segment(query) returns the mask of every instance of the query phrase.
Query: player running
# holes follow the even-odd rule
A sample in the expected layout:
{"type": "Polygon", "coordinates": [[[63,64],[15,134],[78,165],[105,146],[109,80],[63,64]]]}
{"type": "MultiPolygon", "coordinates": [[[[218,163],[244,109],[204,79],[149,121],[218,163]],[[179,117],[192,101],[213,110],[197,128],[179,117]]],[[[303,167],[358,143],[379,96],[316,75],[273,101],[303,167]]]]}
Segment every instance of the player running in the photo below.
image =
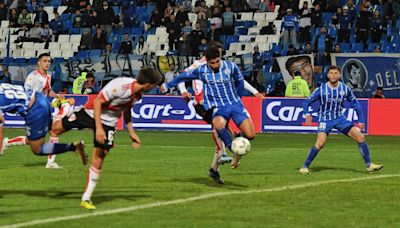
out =
{"type": "Polygon", "coordinates": [[[136,79],[125,77],[116,78],[109,82],[99,93],[96,98],[90,98],[83,108],[75,110],[72,115],[66,116],[61,121],[54,121],[51,134],[55,136],[59,135],[74,128],[81,129],[88,128],[93,129],[95,133],[94,138],[94,146],[91,164],[88,174],[87,182],[80,206],[87,209],[97,209],[91,201],[91,197],[99,179],[103,164],[105,158],[113,146],[113,142],[116,124],[122,113],[132,142],[132,146],[135,150],[140,147],[140,140],[133,129],[131,113],[132,106],[142,98],[143,93],[152,89],[161,81],[161,75],[155,70],[151,68],[142,68],[136,79]]]}
{"type": "MultiPolygon", "coordinates": [[[[218,133],[219,137],[223,140],[225,146],[231,149],[232,138],[231,133],[226,127],[229,120],[232,119],[242,132],[247,139],[254,139],[255,135],[255,130],[249,114],[245,108],[238,93],[244,90],[244,79],[238,67],[235,63],[229,61],[221,60],[221,54],[219,48],[215,46],[210,46],[206,51],[206,56],[207,64],[204,64],[195,69],[181,74],[172,81],[162,86],[162,91],[167,91],[169,88],[177,86],[181,81],[198,79],[203,82],[204,90],[204,106],[205,112],[209,114],[212,120],[210,121],[218,133]]],[[[235,155],[236,159],[235,163],[238,164],[241,156],[235,155]]],[[[219,171],[211,170],[217,172],[219,171]]]]}
{"type": "MultiPolygon", "coordinates": [[[[44,156],[68,152],[69,151],[76,151],[81,157],[84,166],[88,160],[87,155],[84,150],[83,142],[79,141],[70,144],[52,143],[44,143],[45,137],[51,125],[52,121],[51,113],[49,103],[47,99],[42,93],[30,91],[25,89],[19,85],[14,85],[3,83],[0,86],[0,141],[3,145],[3,126],[5,121],[4,118],[3,113],[12,113],[24,117],[26,129],[26,134],[27,134],[25,142],[30,145],[32,152],[37,155],[44,156]]],[[[1,156],[4,153],[0,153],[1,156]]]]}
{"type": "MultiPolygon", "coordinates": [[[[213,127],[212,134],[213,140],[216,146],[213,160],[210,168],[208,174],[215,182],[220,184],[224,184],[224,181],[220,178],[219,169],[221,164],[232,162],[232,158],[226,154],[225,146],[222,140],[218,136],[217,132],[213,127]]],[[[205,111],[204,106],[203,81],[196,79],[192,81],[192,87],[194,94],[194,104],[196,112],[203,118],[203,120],[209,124],[211,124],[212,118],[212,110],[205,111]]],[[[185,86],[185,82],[178,83],[178,87],[183,98],[187,101],[191,100],[192,96],[188,91],[185,86]]],[[[183,71],[188,72],[208,63],[204,55],[201,59],[197,60],[190,66],[183,71]]],[[[244,88],[250,92],[255,96],[259,98],[264,98],[264,95],[260,93],[252,86],[248,82],[244,80],[244,88]]],[[[207,46],[216,46],[219,50],[222,58],[223,46],[218,42],[212,42],[207,46]]],[[[239,166],[238,158],[235,158],[232,164],[232,168],[235,168],[239,166]]]]}
{"type": "Polygon", "coordinates": [[[316,143],[311,149],[307,157],[303,166],[299,171],[302,174],[310,174],[310,169],[309,168],[311,163],[326,143],[327,137],[333,128],[337,129],[344,134],[350,137],[358,143],[359,150],[364,160],[368,172],[374,172],[379,170],[384,166],[380,164],[375,164],[371,162],[369,148],[365,140],[364,135],[359,131],[364,129],[364,117],[360,105],[353,94],[350,88],[340,81],[341,75],[340,67],[332,66],[328,70],[328,82],[323,84],[313,92],[313,94],[303,103],[303,112],[306,117],[306,124],[311,125],[312,121],[312,117],[308,111],[310,105],[316,101],[320,101],[319,117],[318,122],[318,131],[316,143]],[[343,104],[344,100],[348,100],[351,104],[351,108],[355,108],[360,122],[358,127],[355,126],[343,116],[343,104]]]}
{"type": "MultiPolygon", "coordinates": [[[[68,112],[68,108],[73,104],[73,100],[70,99],[64,100],[62,96],[56,94],[51,88],[51,76],[47,72],[51,64],[51,57],[49,53],[44,53],[39,55],[38,60],[38,68],[27,76],[24,86],[26,90],[30,90],[41,93],[46,96],[52,97],[58,99],[59,107],[59,115],[63,115],[63,112],[68,112]]],[[[4,138],[3,142],[3,146],[0,153],[2,153],[11,146],[16,145],[27,145],[26,136],[19,136],[11,139],[4,138]]],[[[55,168],[53,169],[62,168],[55,161],[57,155],[49,155],[45,168],[55,168]]],[[[58,143],[59,139],[58,138],[50,137],[49,143],[58,143]]]]}

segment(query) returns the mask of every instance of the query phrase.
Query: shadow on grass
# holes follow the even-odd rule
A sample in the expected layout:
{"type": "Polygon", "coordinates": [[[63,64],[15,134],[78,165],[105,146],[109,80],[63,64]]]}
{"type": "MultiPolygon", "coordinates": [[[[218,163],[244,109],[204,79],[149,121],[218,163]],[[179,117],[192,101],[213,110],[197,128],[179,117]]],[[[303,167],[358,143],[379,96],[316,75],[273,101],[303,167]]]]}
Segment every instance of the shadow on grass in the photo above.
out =
{"type": "Polygon", "coordinates": [[[222,176],[223,181],[224,179],[225,184],[220,184],[216,183],[209,177],[197,177],[195,178],[177,179],[178,178],[171,179],[171,181],[176,182],[182,182],[199,184],[204,185],[210,187],[214,187],[228,189],[243,189],[248,188],[248,186],[235,183],[234,182],[225,180],[222,176]]]}
{"type": "MultiPolygon", "coordinates": [[[[363,171],[351,168],[337,167],[331,167],[317,166],[315,167],[311,167],[311,172],[315,172],[332,171],[343,171],[347,172],[362,173],[368,173],[365,171],[363,171]]],[[[298,171],[298,168],[295,169],[298,171]]]]}

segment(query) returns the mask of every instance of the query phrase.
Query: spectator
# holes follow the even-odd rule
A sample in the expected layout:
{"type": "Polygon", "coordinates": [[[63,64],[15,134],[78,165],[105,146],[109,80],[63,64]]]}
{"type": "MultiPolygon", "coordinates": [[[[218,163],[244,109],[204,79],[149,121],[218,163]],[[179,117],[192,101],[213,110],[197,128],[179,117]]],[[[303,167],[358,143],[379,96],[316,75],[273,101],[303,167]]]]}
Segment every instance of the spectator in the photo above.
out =
{"type": "Polygon", "coordinates": [[[56,11],[54,14],[54,20],[53,18],[50,22],[50,28],[52,29],[53,33],[55,36],[55,40],[58,41],[58,35],[62,34],[63,32],[63,24],[59,15],[56,11]]]}
{"type": "Polygon", "coordinates": [[[357,22],[356,25],[356,41],[357,43],[361,42],[364,44],[364,48],[367,47],[367,43],[370,29],[370,23],[371,25],[370,18],[370,12],[369,12],[367,7],[363,7],[362,10],[358,16],[357,22]]]}
{"type": "Polygon", "coordinates": [[[136,0],[123,0],[121,6],[121,16],[123,20],[123,23],[124,27],[129,28],[131,28],[135,26],[136,21],[136,17],[137,5],[136,0]]]}
{"type": "Polygon", "coordinates": [[[328,63],[329,58],[329,54],[332,50],[333,44],[333,39],[327,33],[326,27],[324,25],[320,30],[320,34],[316,36],[315,41],[314,48],[315,46],[315,52],[318,53],[317,56],[317,65],[327,65],[328,63]]]}
{"type": "Polygon", "coordinates": [[[289,56],[297,55],[300,54],[299,50],[296,48],[291,44],[290,44],[288,48],[287,53],[286,55],[289,56]]]}
{"type": "Polygon", "coordinates": [[[338,15],[339,25],[338,38],[338,42],[342,43],[343,42],[349,42],[350,40],[350,30],[352,26],[352,18],[349,14],[349,10],[348,6],[343,6],[342,9],[342,14],[338,15]]]}
{"type": "Polygon", "coordinates": [[[144,36],[140,36],[139,38],[139,42],[137,44],[135,48],[135,52],[134,54],[143,56],[143,55],[147,54],[148,49],[148,45],[144,38],[144,36]]]}
{"type": "Polygon", "coordinates": [[[190,35],[191,39],[190,41],[190,45],[194,48],[192,48],[192,56],[197,56],[199,55],[198,48],[196,47],[200,46],[201,42],[201,39],[205,37],[205,36],[204,32],[200,29],[200,23],[196,23],[195,26],[195,31],[194,29],[190,35]]]}
{"type": "Polygon", "coordinates": [[[107,43],[106,35],[101,28],[97,28],[96,30],[96,34],[93,37],[93,43],[92,48],[95,49],[104,49],[107,43]]]}
{"type": "Polygon", "coordinates": [[[370,25],[371,39],[372,43],[379,43],[381,39],[381,37],[383,26],[383,21],[378,10],[376,10],[375,9],[373,18],[371,20],[370,25]]]}
{"type": "Polygon", "coordinates": [[[379,87],[381,86],[377,87],[377,89],[375,93],[372,97],[373,98],[381,98],[381,99],[386,97],[383,95],[383,87],[379,87]]]}
{"type": "Polygon", "coordinates": [[[311,11],[308,7],[308,2],[306,1],[303,2],[303,7],[300,11],[299,28],[299,39],[300,43],[304,43],[310,41],[311,41],[311,36],[310,32],[311,24],[311,11]]]}
{"type": "Polygon", "coordinates": [[[96,81],[94,76],[92,72],[89,71],[86,76],[86,80],[84,82],[82,86],[81,93],[82,94],[96,94],[99,92],[100,88],[98,82],[96,81]]]}
{"type": "Polygon", "coordinates": [[[292,44],[293,46],[297,46],[297,37],[298,23],[298,19],[296,15],[293,15],[292,10],[290,7],[288,10],[287,8],[287,14],[283,19],[282,29],[283,31],[283,44],[286,45],[292,44]]]}
{"type": "Polygon", "coordinates": [[[35,26],[29,30],[29,41],[34,42],[39,42],[43,41],[41,39],[42,30],[41,26],[39,22],[35,22],[35,26]]]}
{"type": "Polygon", "coordinates": [[[13,8],[14,9],[11,9],[7,19],[9,20],[9,27],[13,28],[18,27],[19,27],[18,21],[19,17],[17,9],[13,8]]]}
{"type": "Polygon", "coordinates": [[[185,21],[185,25],[186,26],[182,27],[181,32],[182,36],[184,34],[189,35],[193,30],[193,29],[189,20],[187,20],[185,21]]]}
{"type": "Polygon", "coordinates": [[[316,5],[315,3],[314,10],[312,12],[311,18],[311,22],[313,26],[314,27],[318,27],[322,26],[322,14],[321,7],[319,3],[317,3],[316,5]]]}
{"type": "Polygon", "coordinates": [[[179,9],[175,16],[176,16],[176,22],[180,25],[178,26],[183,27],[185,23],[186,20],[189,20],[188,13],[185,9],[185,6],[181,5],[180,4],[179,9]]]}
{"type": "Polygon", "coordinates": [[[310,95],[310,91],[306,80],[302,79],[301,74],[299,71],[296,71],[293,76],[293,78],[287,85],[285,92],[285,97],[307,97],[310,95]]]}
{"type": "Polygon", "coordinates": [[[113,10],[109,5],[107,1],[103,1],[103,7],[98,11],[99,23],[101,29],[107,34],[111,34],[113,26],[112,28],[112,26],[113,20],[115,15],[113,10]]]}
{"type": "Polygon", "coordinates": [[[80,50],[78,51],[85,50],[91,50],[93,45],[93,36],[91,34],[91,30],[86,28],[81,38],[80,45],[78,49],[80,50]]]}
{"type": "Polygon", "coordinates": [[[233,35],[235,30],[235,23],[236,17],[235,19],[235,15],[232,11],[230,6],[226,7],[226,11],[222,14],[222,25],[224,32],[224,34],[229,35],[233,35]]]}
{"type": "Polygon", "coordinates": [[[1,0],[0,3],[0,22],[7,19],[7,11],[8,11],[3,2],[1,0]]]}
{"type": "Polygon", "coordinates": [[[45,45],[45,49],[49,48],[48,47],[49,42],[53,41],[54,40],[53,37],[53,32],[51,28],[50,27],[49,23],[45,23],[44,26],[44,27],[41,32],[41,41],[46,43],[45,45]]]}
{"type": "Polygon", "coordinates": [[[260,35],[272,35],[276,33],[276,28],[273,22],[269,22],[267,26],[262,27],[260,31],[260,35]]]}
{"type": "Polygon", "coordinates": [[[207,34],[207,40],[212,41],[220,41],[220,37],[222,34],[222,33],[219,28],[218,30],[215,25],[216,24],[211,24],[210,29],[210,30],[207,34]]]}
{"type": "Polygon", "coordinates": [[[2,72],[0,74],[0,83],[10,83],[11,85],[11,75],[8,69],[8,66],[4,64],[2,66],[2,72]]]}
{"type": "Polygon", "coordinates": [[[76,10],[75,14],[73,16],[73,27],[78,28],[82,27],[81,26],[82,17],[81,12],[80,10],[76,10]]]}
{"type": "Polygon", "coordinates": [[[259,88],[261,85],[258,84],[257,79],[259,74],[263,67],[264,61],[264,59],[262,53],[260,53],[259,48],[256,44],[253,49],[254,51],[252,56],[253,60],[253,66],[252,79],[251,77],[250,82],[255,88],[259,88]]]}
{"type": "Polygon", "coordinates": [[[93,14],[94,10],[93,10],[91,5],[89,3],[86,7],[86,9],[82,12],[81,19],[81,27],[84,28],[90,28],[94,25],[93,20],[93,14]]]}
{"type": "Polygon", "coordinates": [[[124,39],[121,43],[121,48],[120,46],[119,53],[122,54],[131,54],[133,50],[132,41],[131,41],[128,33],[125,33],[124,35],[124,39]]]}
{"type": "Polygon", "coordinates": [[[18,17],[18,24],[19,26],[26,25],[27,25],[28,28],[32,27],[33,23],[32,25],[32,17],[30,13],[28,13],[27,9],[23,8],[21,12],[18,17]]]}
{"type": "Polygon", "coordinates": [[[36,11],[34,22],[39,22],[41,25],[42,26],[50,21],[47,19],[49,19],[48,14],[45,10],[44,12],[43,4],[39,4],[39,6],[37,12],[36,11]]]}

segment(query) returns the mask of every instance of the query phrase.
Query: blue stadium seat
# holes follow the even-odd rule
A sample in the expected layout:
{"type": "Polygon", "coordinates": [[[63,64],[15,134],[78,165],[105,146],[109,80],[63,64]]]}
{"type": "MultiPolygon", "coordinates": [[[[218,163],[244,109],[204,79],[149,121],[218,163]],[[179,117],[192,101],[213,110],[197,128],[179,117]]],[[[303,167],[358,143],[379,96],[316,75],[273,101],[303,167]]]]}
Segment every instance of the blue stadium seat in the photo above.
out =
{"type": "Polygon", "coordinates": [[[89,57],[89,51],[79,51],[76,56],[77,58],[81,58],[84,59],[89,57]]]}
{"type": "Polygon", "coordinates": [[[364,44],[362,43],[353,43],[351,49],[353,52],[363,52],[364,50],[364,44]]]}

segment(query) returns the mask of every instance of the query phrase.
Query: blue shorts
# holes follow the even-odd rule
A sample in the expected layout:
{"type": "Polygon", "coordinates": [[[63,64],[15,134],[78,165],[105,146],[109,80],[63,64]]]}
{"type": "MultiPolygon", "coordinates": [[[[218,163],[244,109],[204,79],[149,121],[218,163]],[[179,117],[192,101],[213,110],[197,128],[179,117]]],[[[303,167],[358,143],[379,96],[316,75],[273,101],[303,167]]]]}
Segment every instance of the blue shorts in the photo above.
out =
{"type": "Polygon", "coordinates": [[[334,128],[338,130],[344,134],[347,135],[348,133],[354,125],[353,124],[353,123],[347,120],[343,117],[343,116],[339,118],[334,120],[326,121],[320,121],[318,125],[318,133],[323,132],[329,134],[334,128]]]}
{"type": "Polygon", "coordinates": [[[212,117],[221,116],[228,121],[232,118],[235,124],[239,127],[240,125],[245,119],[250,118],[250,116],[248,112],[244,106],[242,102],[238,102],[234,104],[229,106],[224,106],[216,108],[213,109],[213,113],[212,117]]]}
{"type": "Polygon", "coordinates": [[[46,96],[41,93],[35,92],[35,100],[34,104],[30,108],[26,117],[25,118],[25,123],[27,138],[30,140],[37,140],[41,138],[45,137],[52,123],[52,118],[50,105],[48,100],[46,96]]]}

